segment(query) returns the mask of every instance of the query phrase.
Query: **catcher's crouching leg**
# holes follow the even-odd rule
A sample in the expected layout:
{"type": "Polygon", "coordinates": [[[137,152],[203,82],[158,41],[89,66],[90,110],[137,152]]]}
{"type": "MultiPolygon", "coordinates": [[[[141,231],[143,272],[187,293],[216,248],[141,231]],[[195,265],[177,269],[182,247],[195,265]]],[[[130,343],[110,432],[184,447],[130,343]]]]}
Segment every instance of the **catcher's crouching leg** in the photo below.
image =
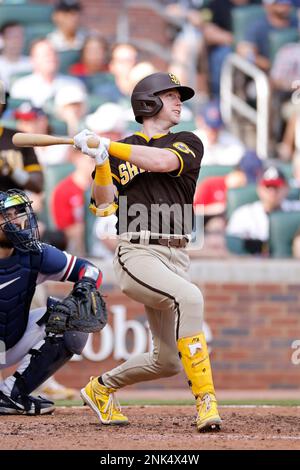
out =
{"type": "MultiPolygon", "coordinates": [[[[31,355],[29,365],[21,372],[17,372],[13,375],[16,379],[11,394],[11,399],[23,403],[26,408],[30,393],[40,386],[43,382],[51,376],[69,360],[75,354],[80,354],[84,347],[88,338],[88,333],[73,331],[68,331],[61,335],[46,336],[41,346],[36,349],[32,349],[28,352],[31,355]]],[[[38,414],[38,412],[32,414],[38,414]]]]}

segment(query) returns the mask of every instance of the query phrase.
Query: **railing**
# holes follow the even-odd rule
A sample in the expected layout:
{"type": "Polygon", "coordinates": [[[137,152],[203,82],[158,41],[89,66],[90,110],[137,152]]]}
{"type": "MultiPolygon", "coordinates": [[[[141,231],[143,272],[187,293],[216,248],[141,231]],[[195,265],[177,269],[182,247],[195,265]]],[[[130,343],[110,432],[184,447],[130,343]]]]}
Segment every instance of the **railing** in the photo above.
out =
{"type": "Polygon", "coordinates": [[[220,93],[221,95],[221,100],[220,104],[223,121],[229,128],[232,122],[233,111],[247,119],[256,126],[256,151],[259,157],[264,160],[268,158],[269,142],[270,97],[270,88],[268,79],[265,73],[252,64],[236,54],[230,54],[227,58],[222,69],[220,93]],[[235,69],[241,72],[248,77],[253,78],[256,89],[256,110],[251,106],[242,98],[235,93],[234,88],[234,73],[235,69]]]}

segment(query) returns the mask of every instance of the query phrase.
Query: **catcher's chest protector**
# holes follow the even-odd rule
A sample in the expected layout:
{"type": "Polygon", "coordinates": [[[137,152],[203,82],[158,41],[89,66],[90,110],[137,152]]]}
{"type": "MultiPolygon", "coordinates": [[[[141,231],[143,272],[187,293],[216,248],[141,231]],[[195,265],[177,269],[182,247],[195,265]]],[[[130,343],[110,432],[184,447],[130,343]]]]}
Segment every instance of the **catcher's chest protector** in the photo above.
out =
{"type": "Polygon", "coordinates": [[[24,253],[16,251],[16,254],[6,259],[0,259],[0,340],[4,341],[7,349],[13,347],[20,339],[23,335],[27,325],[30,306],[35,290],[37,277],[39,272],[41,257],[41,253],[24,253]]]}

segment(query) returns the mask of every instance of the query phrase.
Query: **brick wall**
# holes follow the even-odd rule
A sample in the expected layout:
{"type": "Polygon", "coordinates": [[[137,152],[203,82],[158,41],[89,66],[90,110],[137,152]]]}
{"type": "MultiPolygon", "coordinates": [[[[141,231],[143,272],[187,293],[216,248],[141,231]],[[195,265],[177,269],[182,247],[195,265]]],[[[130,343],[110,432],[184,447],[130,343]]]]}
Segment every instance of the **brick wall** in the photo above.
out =
{"type": "MultiPolygon", "coordinates": [[[[296,339],[300,339],[300,294],[299,285],[293,281],[299,279],[300,269],[299,264],[292,261],[260,261],[248,262],[244,261],[218,262],[202,261],[192,263],[191,275],[203,292],[205,301],[205,319],[213,332],[212,352],[211,356],[216,386],[220,389],[285,389],[300,388],[299,379],[300,365],[293,365],[291,359],[293,352],[291,345],[296,339]],[[204,280],[199,284],[199,278],[204,280]],[[237,275],[241,278],[238,282],[237,275]]],[[[80,386],[91,375],[98,374],[122,362],[113,358],[125,348],[129,352],[136,347],[149,344],[146,330],[144,326],[146,319],[141,305],[125,297],[114,284],[114,276],[110,266],[104,266],[104,278],[107,282],[107,299],[110,310],[109,332],[102,339],[102,347],[98,337],[94,337],[93,345],[88,355],[97,354],[108,358],[97,362],[85,359],[78,362],[71,362],[57,375],[65,382],[74,386],[80,386]],[[125,322],[133,320],[134,333],[128,331],[127,340],[123,345],[125,322]]],[[[137,388],[187,387],[184,374],[175,377],[136,385],[137,388]]],[[[57,285],[54,290],[58,294],[57,285]]]]}

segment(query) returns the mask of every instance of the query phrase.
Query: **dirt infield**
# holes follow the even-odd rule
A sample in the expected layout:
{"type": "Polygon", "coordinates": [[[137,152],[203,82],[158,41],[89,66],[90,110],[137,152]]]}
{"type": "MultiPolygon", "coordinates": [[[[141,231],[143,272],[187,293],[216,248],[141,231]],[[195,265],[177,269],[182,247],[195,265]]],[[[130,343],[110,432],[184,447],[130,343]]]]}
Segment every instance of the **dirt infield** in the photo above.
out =
{"type": "Polygon", "coordinates": [[[28,449],[125,450],[185,450],[222,449],[300,449],[300,407],[220,407],[221,415],[224,421],[222,430],[216,434],[200,434],[196,432],[194,424],[195,407],[187,406],[131,406],[123,409],[130,420],[130,425],[121,427],[104,426],[99,424],[94,414],[88,409],[83,407],[71,408],[58,408],[53,415],[40,417],[16,416],[1,416],[2,423],[0,433],[1,449],[17,450],[28,449]]]}

